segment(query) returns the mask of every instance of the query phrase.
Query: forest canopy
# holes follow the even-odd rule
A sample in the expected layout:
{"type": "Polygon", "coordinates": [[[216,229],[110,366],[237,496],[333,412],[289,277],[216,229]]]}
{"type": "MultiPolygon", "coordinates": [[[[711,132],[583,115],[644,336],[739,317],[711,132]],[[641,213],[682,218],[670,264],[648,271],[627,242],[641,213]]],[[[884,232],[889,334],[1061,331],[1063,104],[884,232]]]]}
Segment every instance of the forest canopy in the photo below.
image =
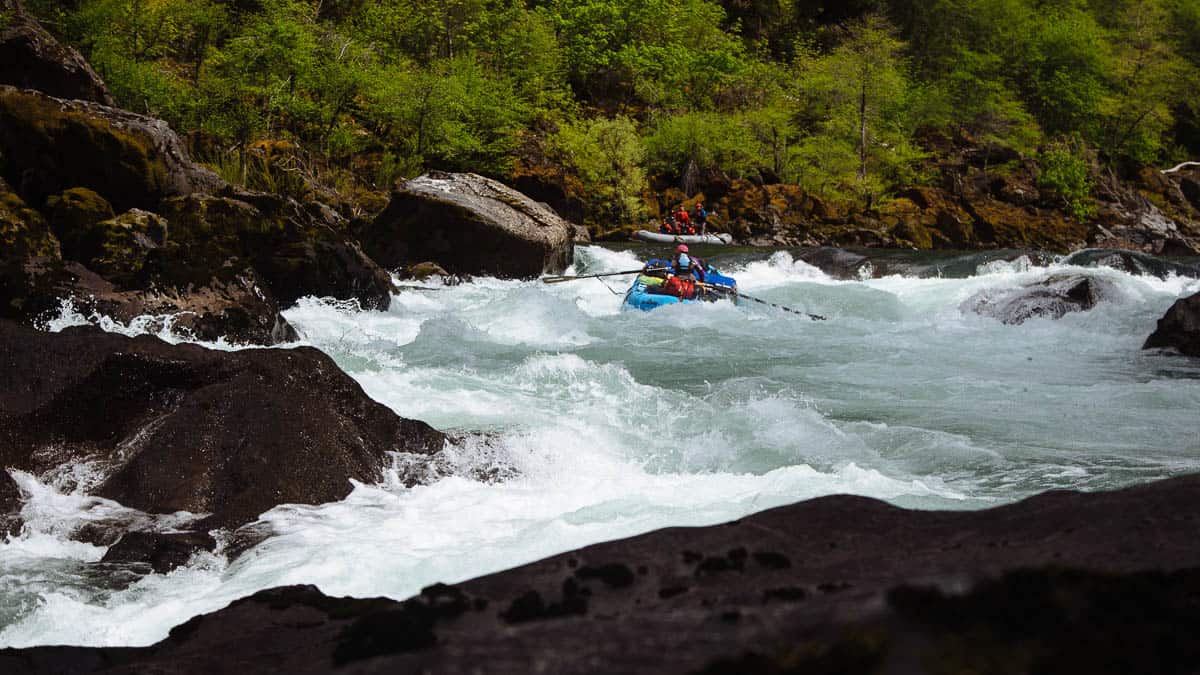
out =
{"type": "Polygon", "coordinates": [[[1070,191],[1084,163],[1101,163],[1118,171],[1200,157],[1200,0],[722,0],[26,0],[25,4],[61,37],[80,48],[108,83],[120,106],[163,118],[190,136],[196,155],[232,179],[286,190],[290,170],[348,191],[384,190],[393,180],[431,169],[474,171],[507,179],[529,172],[549,172],[570,186],[592,222],[634,222],[645,217],[642,196],[656,180],[688,188],[695,177],[709,171],[794,183],[827,198],[868,203],[928,179],[923,172],[940,136],[1002,145],[1047,162],[1046,176],[1070,191]]]}

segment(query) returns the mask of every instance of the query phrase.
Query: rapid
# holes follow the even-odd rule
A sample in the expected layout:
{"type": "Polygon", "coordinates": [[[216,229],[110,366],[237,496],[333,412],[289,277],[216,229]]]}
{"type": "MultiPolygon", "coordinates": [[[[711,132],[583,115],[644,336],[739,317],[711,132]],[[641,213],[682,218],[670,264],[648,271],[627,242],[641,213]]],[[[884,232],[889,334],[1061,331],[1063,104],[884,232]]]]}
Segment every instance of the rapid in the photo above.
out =
{"type": "MultiPolygon", "coordinates": [[[[1155,323],[1176,298],[1200,291],[1200,281],[1190,276],[1141,274],[1062,261],[965,257],[939,269],[837,281],[785,251],[716,255],[709,258],[753,296],[830,318],[817,322],[758,305],[708,304],[668,307],[649,313],[619,311],[626,278],[556,284],[480,279],[459,285],[404,284],[387,312],[361,311],[355,305],[308,298],[286,313],[305,343],[329,354],[374,398],[406,417],[421,419],[462,439],[432,460],[396,455],[396,467],[425,464],[426,483],[408,488],[395,476],[379,485],[357,485],[349,497],[333,505],[280,507],[261,516],[267,538],[236,558],[219,550],[169,574],[135,577],[97,564],[106,549],[68,539],[66,534],[88,521],[122,517],[167,530],[185,516],[148,516],[82,493],[98,479],[87,465],[71,466],[48,478],[14,474],[27,495],[24,532],[0,543],[0,647],[43,645],[146,645],[162,639],[174,625],[267,587],[313,583],[328,595],[408,597],[433,582],[457,582],[574,548],[669,526],[713,524],[795,501],[836,493],[864,495],[915,509],[976,509],[1005,504],[1048,489],[1107,489],[1200,470],[1200,362],[1139,349],[1155,323]],[[1063,271],[1083,271],[1112,283],[1118,291],[1090,311],[1010,325],[959,308],[976,293],[1012,288],[1063,271]]],[[[573,274],[637,269],[646,250],[589,246],[578,249],[573,274]]],[[[67,310],[49,328],[89,321],[129,334],[152,330],[172,341],[184,339],[150,321],[125,325],[67,310]]]]}

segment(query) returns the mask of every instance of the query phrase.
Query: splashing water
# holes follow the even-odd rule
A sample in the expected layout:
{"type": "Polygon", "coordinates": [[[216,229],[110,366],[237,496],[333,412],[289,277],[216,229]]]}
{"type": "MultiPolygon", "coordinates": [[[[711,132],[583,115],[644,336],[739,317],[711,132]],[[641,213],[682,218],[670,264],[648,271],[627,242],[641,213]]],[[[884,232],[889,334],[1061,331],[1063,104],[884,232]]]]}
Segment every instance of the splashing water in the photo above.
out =
{"type": "MultiPolygon", "coordinates": [[[[205,555],[171,574],[128,578],[97,563],[105,548],[68,540],[64,534],[90,519],[123,518],[143,529],[176,527],[188,514],[158,519],[81,495],[88,476],[19,477],[26,494],[25,531],[0,547],[0,646],[51,644],[144,645],[164,638],[171,626],[269,586],[312,582],[331,595],[407,597],[434,581],[455,582],[584,545],[672,525],[708,525],[771,507],[831,493],[854,493],[917,508],[981,508],[1054,488],[1103,489],[1200,470],[1200,368],[1195,361],[1140,350],[1141,343],[1173,299],[1200,290],[1195,278],[1133,276],[1115,269],[1033,264],[1027,256],[1010,262],[981,256],[974,274],[955,278],[900,275],[840,282],[783,252],[725,259],[742,290],[759,298],[831,317],[820,323],[755,305],[712,304],[668,307],[649,313],[619,311],[621,298],[596,279],[556,285],[484,279],[457,286],[406,287],[385,313],[309,298],[286,313],[304,340],[328,353],[375,398],[400,413],[467,436],[438,457],[428,485],[406,488],[395,478],[380,485],[356,485],[350,497],[333,505],[280,507],[262,516],[272,535],[230,563],[224,555],[205,555]],[[1091,311],[1012,327],[959,309],[975,293],[1010,289],[1064,270],[1100,276],[1119,290],[1091,311]]],[[[616,271],[641,266],[635,253],[593,246],[579,249],[574,274],[616,271]]],[[[56,326],[88,321],[127,334],[149,329],[66,314],[56,326]]]]}

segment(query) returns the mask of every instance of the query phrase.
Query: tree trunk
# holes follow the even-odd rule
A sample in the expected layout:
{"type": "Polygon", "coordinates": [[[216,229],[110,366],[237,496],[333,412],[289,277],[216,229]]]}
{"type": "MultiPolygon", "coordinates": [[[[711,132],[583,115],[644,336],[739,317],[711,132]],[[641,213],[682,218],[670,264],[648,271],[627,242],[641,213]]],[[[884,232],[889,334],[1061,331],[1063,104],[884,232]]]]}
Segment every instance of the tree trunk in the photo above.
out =
{"type": "Polygon", "coordinates": [[[865,76],[864,78],[860,94],[859,117],[860,136],[859,143],[859,156],[860,162],[858,174],[859,181],[865,181],[867,174],[867,122],[866,118],[867,106],[867,84],[865,76]]]}

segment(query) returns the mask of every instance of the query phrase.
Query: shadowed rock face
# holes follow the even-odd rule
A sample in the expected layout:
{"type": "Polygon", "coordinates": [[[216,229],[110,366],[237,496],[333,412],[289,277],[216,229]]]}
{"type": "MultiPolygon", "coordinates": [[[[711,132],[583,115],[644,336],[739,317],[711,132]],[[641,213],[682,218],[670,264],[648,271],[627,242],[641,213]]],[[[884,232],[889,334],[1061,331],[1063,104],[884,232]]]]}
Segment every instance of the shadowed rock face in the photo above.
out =
{"type": "Polygon", "coordinates": [[[1187,356],[1200,357],[1200,293],[1177,300],[1163,317],[1158,321],[1156,329],[1145,342],[1143,349],[1160,348],[1174,349],[1187,356]]]}
{"type": "Polygon", "coordinates": [[[40,473],[61,464],[86,459],[99,462],[108,476],[92,493],[150,513],[185,511],[210,514],[203,527],[238,527],[280,503],[314,504],[340,500],[351,491],[351,480],[377,482],[392,450],[426,455],[443,448],[444,435],[421,422],[403,419],[372,400],[325,355],[311,348],[217,352],[190,345],[170,345],[150,336],[127,338],[91,328],[71,328],[60,334],[43,333],[0,321],[0,465],[40,473]]]}
{"type": "Polygon", "coordinates": [[[1034,318],[1059,319],[1068,313],[1089,310],[1106,297],[1111,297],[1116,291],[1111,283],[1098,278],[1081,275],[1059,275],[1015,289],[997,292],[987,291],[974,296],[963,303],[961,309],[997,319],[1006,324],[1017,325],[1034,318]]]}
{"type": "Polygon", "coordinates": [[[119,212],[133,208],[153,209],[162,198],[201,192],[214,193],[226,185],[217,175],[190,162],[180,138],[161,120],[86,101],[59,99],[32,91],[0,86],[0,152],[5,158],[6,180],[36,208],[48,197],[76,187],[88,188],[107,199],[119,212]]]}
{"type": "Polygon", "coordinates": [[[559,274],[572,262],[575,228],[547,207],[496,181],[473,174],[452,174],[435,172],[402,183],[393,194],[389,205],[368,229],[363,238],[365,251],[383,266],[393,268],[409,263],[434,261],[452,274],[473,275],[491,275],[510,278],[533,278],[546,272],[559,274]]]}
{"type": "Polygon", "coordinates": [[[112,99],[103,81],[75,49],[62,45],[27,14],[16,0],[0,0],[0,13],[6,16],[8,24],[0,24],[0,83],[26,89],[35,89],[56,97],[91,101],[105,105],[112,105],[112,99]]]}
{"type": "Polygon", "coordinates": [[[1111,493],[1050,492],[1019,503],[981,512],[907,511],[865,498],[832,496],[767,511],[732,523],[704,528],[673,528],[581,549],[455,586],[434,585],[408,601],[327,598],[312,587],[288,587],[262,592],[215,613],[190,620],[157,645],[135,649],[41,648],[0,652],[0,666],[14,672],[184,673],[271,670],[296,673],[438,672],[442,673],[766,673],[987,672],[1192,673],[1200,651],[1200,538],[1200,477],[1191,476],[1111,493]]]}

